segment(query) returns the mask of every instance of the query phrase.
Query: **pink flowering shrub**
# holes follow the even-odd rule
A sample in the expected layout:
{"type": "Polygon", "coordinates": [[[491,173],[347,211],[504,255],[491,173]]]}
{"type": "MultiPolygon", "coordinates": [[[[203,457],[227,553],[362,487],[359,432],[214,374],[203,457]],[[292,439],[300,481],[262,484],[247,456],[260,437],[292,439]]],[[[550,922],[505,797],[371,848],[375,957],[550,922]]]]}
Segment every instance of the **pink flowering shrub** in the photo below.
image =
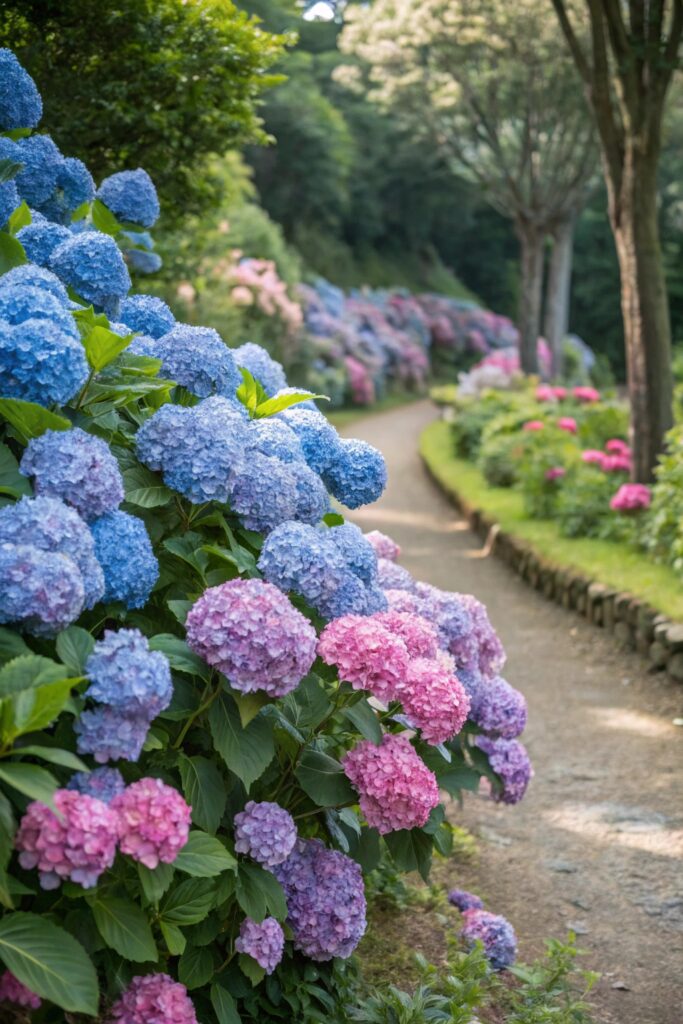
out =
{"type": "Polygon", "coordinates": [[[652,496],[650,486],[634,483],[632,484],[622,484],[610,501],[610,507],[615,511],[627,513],[638,512],[650,507],[652,496]]]}
{"type": "Polygon", "coordinates": [[[572,417],[562,417],[558,419],[557,424],[558,428],[572,434],[576,434],[578,429],[576,420],[572,417]]]}
{"type": "Polygon", "coordinates": [[[351,684],[353,688],[366,690],[382,701],[394,700],[400,681],[406,677],[410,656],[405,641],[384,625],[379,617],[366,617],[350,615],[335,620],[324,628],[318,644],[318,654],[329,665],[334,665],[341,679],[351,684]]]}
{"type": "Polygon", "coordinates": [[[406,679],[399,688],[397,695],[411,725],[419,730],[423,740],[431,745],[437,745],[452,739],[459,733],[466,721],[470,707],[469,697],[458,680],[452,665],[426,657],[418,657],[411,661],[406,679]]]}
{"type": "Polygon", "coordinates": [[[152,871],[161,863],[171,865],[188,841],[191,809],[179,793],[159,779],[144,778],[129,786],[111,801],[110,809],[116,815],[120,850],[152,871]]]}
{"type": "Polygon", "coordinates": [[[185,986],[174,981],[168,974],[147,974],[133,979],[111,1009],[107,1024],[197,1024],[197,1017],[185,986]]]}
{"type": "Polygon", "coordinates": [[[526,422],[523,426],[523,430],[530,432],[535,432],[543,430],[545,426],[544,422],[541,420],[531,420],[526,422]]]}

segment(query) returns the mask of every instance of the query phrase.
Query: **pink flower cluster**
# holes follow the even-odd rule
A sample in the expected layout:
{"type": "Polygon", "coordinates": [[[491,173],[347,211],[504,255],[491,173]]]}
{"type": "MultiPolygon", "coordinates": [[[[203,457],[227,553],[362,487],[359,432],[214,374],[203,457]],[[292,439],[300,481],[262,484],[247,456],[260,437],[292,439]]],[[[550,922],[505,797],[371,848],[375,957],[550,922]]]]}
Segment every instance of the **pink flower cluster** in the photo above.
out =
{"type": "Polygon", "coordinates": [[[156,778],[144,778],[129,786],[111,801],[110,807],[117,817],[120,850],[153,871],[160,863],[172,863],[188,840],[191,815],[191,809],[178,791],[156,778]]]}
{"type": "Polygon", "coordinates": [[[388,611],[377,614],[374,619],[396,636],[403,640],[411,658],[430,659],[436,658],[439,650],[437,629],[426,619],[418,615],[408,612],[403,612],[392,609],[388,611]]]}
{"type": "Polygon", "coordinates": [[[394,699],[398,687],[407,674],[410,657],[405,642],[393,633],[375,616],[346,615],[334,620],[325,627],[318,642],[318,653],[327,664],[336,666],[341,680],[350,683],[354,689],[367,690],[384,702],[394,699]]]}
{"type": "Polygon", "coordinates": [[[566,469],[561,466],[555,466],[547,469],[544,475],[546,480],[553,482],[562,478],[566,475],[566,469]]]}
{"type": "Polygon", "coordinates": [[[634,483],[632,484],[623,484],[612,498],[610,502],[610,507],[612,510],[625,513],[636,512],[646,509],[650,506],[652,497],[651,489],[646,485],[634,483]]]}
{"type": "Polygon", "coordinates": [[[582,462],[590,464],[594,464],[607,473],[618,472],[630,473],[632,466],[631,449],[626,442],[616,438],[607,441],[604,451],[593,449],[586,449],[581,454],[582,462]]]}
{"type": "Polygon", "coordinates": [[[543,421],[537,419],[528,421],[523,424],[523,430],[529,432],[536,432],[544,429],[545,425],[543,421]]]}
{"type": "Polygon", "coordinates": [[[557,424],[558,428],[572,434],[576,434],[578,429],[576,420],[572,417],[562,417],[558,419],[557,424]]]}
{"type": "Polygon", "coordinates": [[[373,547],[378,558],[382,558],[391,561],[396,561],[400,555],[401,549],[399,545],[389,536],[377,530],[373,530],[365,534],[366,539],[373,547]]]}
{"type": "Polygon", "coordinates": [[[407,677],[397,693],[412,727],[420,729],[423,740],[432,745],[444,743],[459,733],[465,724],[470,708],[470,700],[454,672],[447,656],[441,661],[428,658],[417,658],[411,661],[407,677]]]}
{"type": "Polygon", "coordinates": [[[294,332],[300,328],[303,322],[303,312],[300,304],[289,297],[286,283],[279,277],[274,261],[265,259],[243,258],[240,250],[233,250],[229,259],[219,261],[213,269],[213,276],[225,280],[231,287],[231,299],[237,306],[254,307],[268,317],[279,317],[290,332],[294,332]]]}
{"type": "Polygon", "coordinates": [[[578,401],[587,404],[599,401],[601,397],[600,392],[592,386],[575,386],[572,391],[572,396],[578,401]]]}
{"type": "Polygon", "coordinates": [[[554,386],[545,384],[541,384],[536,389],[535,397],[538,402],[552,402],[564,400],[567,396],[567,388],[560,386],[554,386]]]}
{"type": "Polygon", "coordinates": [[[106,1024],[197,1024],[197,1019],[193,1004],[188,996],[186,987],[165,974],[157,973],[134,977],[117,1002],[112,1007],[106,1024]]]}
{"type": "Polygon", "coordinates": [[[369,825],[383,835],[395,830],[425,826],[431,810],[440,802],[436,778],[420,758],[405,735],[385,734],[378,746],[366,739],[360,742],[342,758],[345,773],[359,794],[360,807],[369,825]]]}
{"type": "Polygon", "coordinates": [[[7,1002],[20,1006],[35,1009],[41,1008],[41,999],[23,984],[7,969],[0,977],[0,1003],[7,1002]]]}

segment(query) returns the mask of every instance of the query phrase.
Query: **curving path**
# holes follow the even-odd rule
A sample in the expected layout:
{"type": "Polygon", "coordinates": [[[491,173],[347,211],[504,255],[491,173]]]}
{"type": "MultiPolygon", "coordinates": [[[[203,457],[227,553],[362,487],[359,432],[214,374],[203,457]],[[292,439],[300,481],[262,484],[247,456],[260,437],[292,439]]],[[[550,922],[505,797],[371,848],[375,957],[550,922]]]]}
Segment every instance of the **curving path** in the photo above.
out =
{"type": "Polygon", "coordinates": [[[416,451],[419,432],[436,414],[430,403],[422,402],[358,421],[343,432],[369,441],[383,451],[389,467],[389,487],[379,503],[352,516],[365,529],[378,528],[392,535],[403,547],[402,563],[417,576],[443,588],[471,592],[484,601],[508,651],[507,678],[527,695],[530,721],[524,737],[537,772],[525,799],[518,807],[506,808],[468,794],[463,811],[454,808],[452,820],[473,830],[479,837],[480,856],[450,881],[480,892],[489,908],[510,918],[517,931],[524,960],[541,951],[544,937],[563,937],[571,925],[588,954],[581,964],[604,975],[594,994],[597,1020],[605,1024],[682,1024],[683,1012],[683,731],[671,722],[682,711],[683,687],[646,673],[637,656],[617,652],[611,638],[536,594],[494,558],[480,558],[480,542],[429,480],[416,451]]]}

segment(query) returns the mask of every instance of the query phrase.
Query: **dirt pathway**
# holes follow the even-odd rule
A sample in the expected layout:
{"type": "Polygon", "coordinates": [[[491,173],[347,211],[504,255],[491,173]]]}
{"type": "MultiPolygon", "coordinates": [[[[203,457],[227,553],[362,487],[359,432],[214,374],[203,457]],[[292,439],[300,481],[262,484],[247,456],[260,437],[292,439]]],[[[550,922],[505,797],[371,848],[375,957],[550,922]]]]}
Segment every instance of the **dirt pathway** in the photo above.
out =
{"type": "Polygon", "coordinates": [[[480,856],[451,881],[481,893],[490,908],[507,916],[516,927],[524,960],[541,951],[544,937],[563,937],[571,925],[580,936],[580,945],[589,952],[582,964],[603,974],[595,995],[598,1021],[611,1024],[682,1024],[683,1012],[683,731],[671,722],[683,710],[683,688],[647,673],[638,657],[617,652],[611,638],[536,594],[496,559],[476,557],[482,545],[429,480],[417,455],[417,435],[436,414],[428,403],[420,403],[356,422],[344,432],[371,442],[383,450],[389,467],[389,487],[380,503],[353,516],[364,529],[378,528],[392,535],[403,547],[402,563],[417,576],[443,588],[473,593],[485,603],[508,651],[506,678],[527,695],[530,722],[524,737],[537,772],[523,803],[511,809],[468,795],[463,813],[456,810],[454,820],[473,830],[480,838],[480,856]]]}

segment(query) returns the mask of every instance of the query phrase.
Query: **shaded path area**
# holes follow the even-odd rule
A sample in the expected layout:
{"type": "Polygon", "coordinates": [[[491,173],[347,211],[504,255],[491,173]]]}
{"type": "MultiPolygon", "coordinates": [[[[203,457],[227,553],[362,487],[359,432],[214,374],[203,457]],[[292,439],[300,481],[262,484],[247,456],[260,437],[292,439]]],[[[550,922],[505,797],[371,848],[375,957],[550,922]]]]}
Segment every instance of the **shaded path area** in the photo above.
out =
{"type": "Polygon", "coordinates": [[[682,1024],[683,1014],[683,730],[672,723],[683,707],[683,687],[647,673],[637,656],[618,652],[611,638],[536,594],[495,558],[481,558],[481,543],[430,481],[417,454],[418,433],[437,414],[428,402],[421,402],[356,422],[343,433],[365,439],[383,450],[389,469],[389,487],[379,503],[352,516],[365,529],[377,528],[392,535],[403,547],[401,562],[416,576],[445,589],[472,592],[485,603],[508,652],[505,677],[527,695],[530,722],[523,737],[537,772],[525,799],[517,808],[500,807],[468,793],[463,812],[454,806],[452,820],[471,829],[479,838],[480,856],[450,881],[481,893],[488,907],[513,921],[525,961],[541,951],[544,937],[564,937],[571,926],[579,935],[579,945],[588,952],[581,965],[604,974],[594,996],[598,1020],[607,1024],[682,1024]]]}

